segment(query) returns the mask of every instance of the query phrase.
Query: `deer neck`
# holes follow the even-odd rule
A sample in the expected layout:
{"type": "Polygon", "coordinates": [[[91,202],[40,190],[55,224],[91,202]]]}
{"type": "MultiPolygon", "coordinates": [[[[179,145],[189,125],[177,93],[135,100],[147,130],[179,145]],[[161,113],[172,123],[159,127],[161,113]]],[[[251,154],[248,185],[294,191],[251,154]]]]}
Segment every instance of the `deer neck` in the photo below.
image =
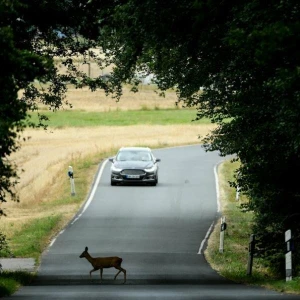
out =
{"type": "Polygon", "coordinates": [[[87,252],[85,256],[87,260],[91,263],[92,263],[94,262],[94,258],[88,253],[87,252]]]}

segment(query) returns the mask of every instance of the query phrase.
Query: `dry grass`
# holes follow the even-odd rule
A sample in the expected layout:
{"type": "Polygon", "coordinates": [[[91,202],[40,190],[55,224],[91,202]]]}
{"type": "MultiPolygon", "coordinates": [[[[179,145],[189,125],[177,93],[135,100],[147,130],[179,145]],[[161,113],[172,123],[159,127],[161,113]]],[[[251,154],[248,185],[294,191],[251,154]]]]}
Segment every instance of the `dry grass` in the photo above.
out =
{"type": "MultiPolygon", "coordinates": [[[[174,91],[168,91],[165,93],[165,97],[162,97],[155,91],[153,86],[141,85],[139,91],[135,93],[131,92],[129,87],[124,87],[124,93],[120,101],[118,102],[110,96],[105,95],[104,91],[100,90],[92,92],[87,88],[80,90],[72,88],[68,89],[66,100],[72,104],[72,109],[87,111],[101,111],[130,110],[151,109],[155,108],[156,109],[175,108],[176,106],[177,97],[174,91]]],[[[48,110],[47,106],[41,106],[42,109],[48,110]]],[[[69,106],[65,105],[63,109],[69,109],[69,106]]],[[[179,108],[183,105],[179,104],[179,108]]]]}
{"type": "MultiPolygon", "coordinates": [[[[25,223],[32,219],[53,214],[58,210],[65,212],[65,223],[72,217],[79,207],[72,204],[46,211],[41,208],[44,201],[52,201],[56,192],[61,191],[61,182],[68,183],[66,166],[76,158],[99,153],[108,153],[113,152],[121,146],[144,145],[151,147],[161,147],[178,145],[199,143],[198,135],[205,135],[212,129],[214,125],[189,125],[157,126],[135,125],[137,126],[117,127],[69,128],[52,130],[27,130],[24,135],[32,138],[23,143],[20,151],[13,155],[12,159],[16,162],[20,169],[24,169],[18,188],[21,203],[8,202],[2,205],[8,216],[1,218],[1,229],[8,237],[25,223]]],[[[106,111],[110,109],[138,109],[145,105],[149,108],[160,107],[174,107],[176,97],[174,93],[164,99],[157,96],[152,90],[143,90],[133,96],[127,90],[122,100],[118,103],[111,99],[105,97],[103,93],[99,92],[92,93],[87,90],[71,90],[68,94],[68,100],[73,103],[75,109],[106,111]]],[[[91,182],[96,169],[94,169],[89,176],[91,182]]]]}
{"type": "MultiPolygon", "coordinates": [[[[68,91],[66,100],[72,104],[74,109],[89,111],[130,110],[135,110],[147,108],[174,108],[177,100],[176,92],[172,91],[167,91],[165,97],[161,97],[158,92],[155,92],[155,85],[141,85],[139,87],[139,91],[135,93],[130,92],[130,86],[125,86],[121,101],[117,102],[111,97],[106,97],[104,91],[98,90],[92,93],[87,87],[80,90],[70,87],[68,91]]],[[[90,67],[90,77],[97,77],[100,75],[108,74],[112,72],[112,67],[108,67],[102,70],[101,71],[95,63],[91,62],[90,67]]],[[[88,74],[88,65],[78,62],[77,66],[79,70],[88,74]]],[[[59,69],[61,73],[65,73],[65,69],[61,64],[57,63],[59,69]]],[[[94,51],[98,52],[95,48],[94,51]]],[[[45,107],[43,108],[47,109],[49,108],[45,107]]],[[[67,105],[65,108],[68,109],[67,105]]]]}

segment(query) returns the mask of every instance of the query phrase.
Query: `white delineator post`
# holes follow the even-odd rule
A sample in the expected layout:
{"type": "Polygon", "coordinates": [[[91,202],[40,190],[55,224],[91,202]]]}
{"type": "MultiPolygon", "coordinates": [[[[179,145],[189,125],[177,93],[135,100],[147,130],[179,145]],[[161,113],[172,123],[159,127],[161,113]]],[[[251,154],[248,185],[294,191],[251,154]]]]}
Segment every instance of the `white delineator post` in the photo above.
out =
{"type": "Polygon", "coordinates": [[[72,166],[69,166],[68,173],[69,179],[70,177],[71,191],[71,195],[74,196],[75,196],[76,193],[75,188],[74,175],[72,166]]]}
{"type": "Polygon", "coordinates": [[[292,240],[291,242],[292,238],[291,230],[287,230],[285,233],[285,240],[287,247],[287,252],[285,255],[286,275],[286,281],[291,281],[292,279],[292,240]]]}
{"type": "Polygon", "coordinates": [[[220,243],[219,252],[222,253],[224,252],[224,234],[227,226],[225,221],[225,217],[222,217],[221,220],[221,224],[220,239],[220,243]]]}
{"type": "Polygon", "coordinates": [[[237,186],[236,193],[236,201],[239,201],[240,195],[240,190],[239,186],[237,186]]]}

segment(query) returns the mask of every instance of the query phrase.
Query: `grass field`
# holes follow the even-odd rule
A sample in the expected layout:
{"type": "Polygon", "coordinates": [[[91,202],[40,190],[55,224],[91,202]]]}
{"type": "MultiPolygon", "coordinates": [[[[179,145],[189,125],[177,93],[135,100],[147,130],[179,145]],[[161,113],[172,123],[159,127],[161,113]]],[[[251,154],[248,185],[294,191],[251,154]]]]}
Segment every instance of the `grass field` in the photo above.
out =
{"type": "MultiPolygon", "coordinates": [[[[211,123],[206,119],[192,121],[196,118],[196,111],[191,109],[148,109],[122,111],[119,110],[103,112],[68,110],[42,113],[49,118],[48,125],[52,128],[81,127],[112,126],[117,126],[146,125],[185,125],[190,124],[192,125],[207,124],[211,123]]],[[[31,121],[37,122],[37,114],[32,114],[31,121]]]]}

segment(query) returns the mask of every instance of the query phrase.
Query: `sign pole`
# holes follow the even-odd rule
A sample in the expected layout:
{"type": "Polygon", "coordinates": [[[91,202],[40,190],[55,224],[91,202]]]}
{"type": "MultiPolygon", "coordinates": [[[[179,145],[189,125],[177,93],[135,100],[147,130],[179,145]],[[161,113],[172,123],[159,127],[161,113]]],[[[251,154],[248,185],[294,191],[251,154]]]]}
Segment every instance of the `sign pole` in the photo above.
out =
{"type": "Polygon", "coordinates": [[[248,257],[247,274],[248,275],[252,275],[253,258],[255,250],[255,235],[253,234],[251,234],[250,239],[248,251],[249,251],[248,257]]]}
{"type": "Polygon", "coordinates": [[[286,281],[291,281],[292,279],[292,247],[292,237],[291,230],[287,230],[285,233],[285,240],[287,248],[287,252],[285,255],[286,277],[286,281]]]}
{"type": "Polygon", "coordinates": [[[237,186],[236,193],[236,201],[239,201],[240,195],[240,190],[239,186],[237,186]]]}
{"type": "Polygon", "coordinates": [[[225,217],[222,217],[221,220],[221,224],[220,239],[220,243],[219,252],[222,253],[224,252],[224,235],[227,225],[225,221],[225,217]]]}
{"type": "Polygon", "coordinates": [[[74,196],[76,195],[75,187],[74,176],[73,170],[72,166],[69,166],[68,173],[68,175],[70,179],[71,191],[71,195],[74,196]]]}

